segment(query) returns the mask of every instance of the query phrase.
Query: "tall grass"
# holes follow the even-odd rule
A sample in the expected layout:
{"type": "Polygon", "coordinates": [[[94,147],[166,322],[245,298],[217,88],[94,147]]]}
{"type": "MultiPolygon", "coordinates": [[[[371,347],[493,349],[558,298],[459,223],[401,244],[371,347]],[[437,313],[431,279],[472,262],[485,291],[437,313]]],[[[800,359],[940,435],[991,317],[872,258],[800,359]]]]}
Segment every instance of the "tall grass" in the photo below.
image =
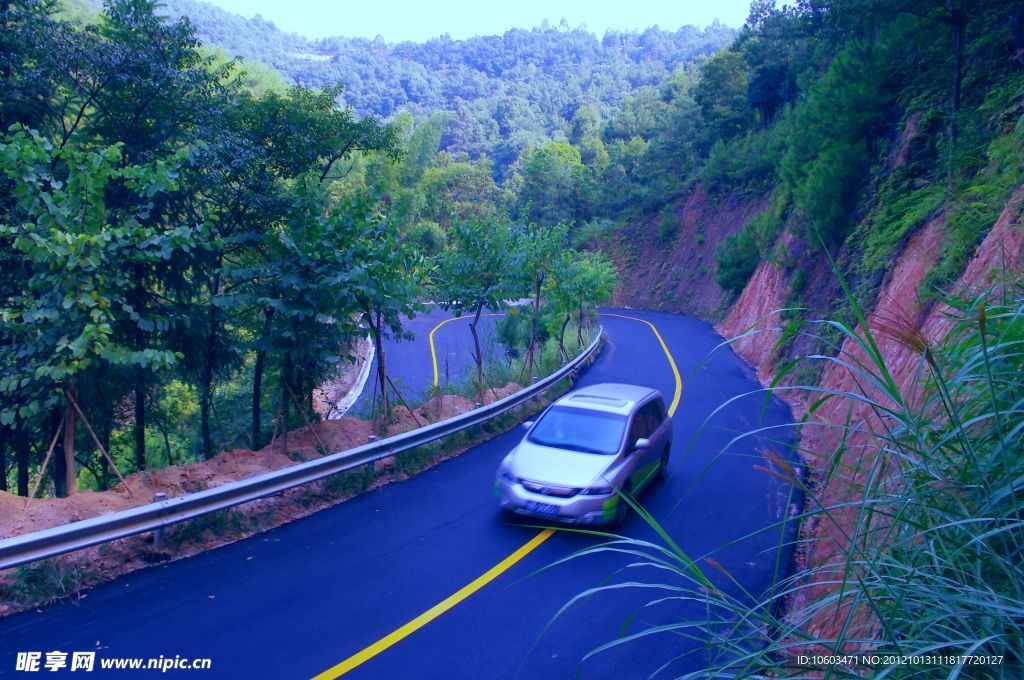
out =
{"type": "MultiPolygon", "coordinates": [[[[873,677],[1024,678],[1024,280],[1018,277],[974,298],[949,298],[944,340],[935,345],[909,319],[876,317],[869,323],[858,308],[858,329],[833,321],[811,322],[804,332],[845,340],[836,355],[805,357],[805,362],[826,362],[832,371],[847,372],[846,389],[831,389],[810,385],[772,389],[806,390],[812,397],[801,423],[801,453],[815,471],[804,479],[786,459],[774,457],[764,469],[804,494],[803,529],[796,543],[801,568],[777,578],[761,592],[746,592],[709,556],[688,556],[648,514],[642,515],[659,533],[657,542],[613,537],[573,555],[572,559],[612,551],[630,554],[632,565],[656,566],[665,579],[625,585],[657,592],[650,605],[676,601],[699,602],[703,616],[640,630],[598,646],[592,656],[652,635],[665,635],[663,644],[672,645],[677,636],[699,641],[707,665],[691,677],[873,677]],[[891,366],[881,346],[896,343],[916,363],[891,366]],[[850,655],[845,659],[823,659],[815,655],[850,655]]],[[[586,592],[587,597],[624,585],[611,584],[586,592]]],[[[763,529],[782,537],[779,523],[763,529]]],[[[645,669],[654,676],[668,667],[645,669]]]]}

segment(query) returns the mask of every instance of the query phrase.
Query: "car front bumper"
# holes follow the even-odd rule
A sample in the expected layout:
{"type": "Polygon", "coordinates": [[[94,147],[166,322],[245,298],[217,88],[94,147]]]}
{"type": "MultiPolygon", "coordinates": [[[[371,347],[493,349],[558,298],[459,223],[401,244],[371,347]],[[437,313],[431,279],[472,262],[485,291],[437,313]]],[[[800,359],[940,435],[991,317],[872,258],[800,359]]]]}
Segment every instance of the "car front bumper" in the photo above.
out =
{"type": "Polygon", "coordinates": [[[583,495],[579,494],[566,498],[535,493],[524,488],[520,483],[499,477],[495,484],[495,494],[501,509],[514,514],[568,524],[591,525],[607,524],[614,520],[619,503],[623,502],[616,493],[604,495],[583,495]]]}

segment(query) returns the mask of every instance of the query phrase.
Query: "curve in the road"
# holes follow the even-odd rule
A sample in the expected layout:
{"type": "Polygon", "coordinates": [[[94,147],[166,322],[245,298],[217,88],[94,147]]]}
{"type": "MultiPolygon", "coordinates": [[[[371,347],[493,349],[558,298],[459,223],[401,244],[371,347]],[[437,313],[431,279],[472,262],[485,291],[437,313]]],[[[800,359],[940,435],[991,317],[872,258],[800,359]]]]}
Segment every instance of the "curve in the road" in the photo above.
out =
{"type": "MultiPolygon", "coordinates": [[[[405,322],[405,329],[415,337],[412,342],[388,337],[384,342],[384,349],[387,359],[389,376],[409,402],[424,398],[442,382],[441,366],[444,366],[444,380],[450,382],[463,380],[471,374],[473,363],[471,356],[472,348],[468,332],[462,325],[458,329],[465,335],[448,332],[455,329],[450,323],[460,319],[472,319],[467,314],[457,318],[439,306],[433,307],[405,322]]],[[[379,387],[377,383],[377,356],[371,362],[367,384],[346,415],[365,418],[371,414],[379,387]]],[[[495,334],[493,319],[501,314],[483,314],[479,330],[483,342],[491,343],[495,334]]]]}
{"type": "MultiPolygon", "coordinates": [[[[430,351],[433,379],[432,385],[435,389],[440,386],[439,372],[437,354],[435,343],[435,335],[441,328],[450,323],[462,319],[472,319],[474,315],[465,315],[461,316],[455,316],[441,321],[432,328],[428,335],[428,340],[430,351]]],[[[504,313],[483,313],[480,318],[504,316],[504,313]]]]}
{"type": "MultiPolygon", "coordinates": [[[[554,531],[548,528],[541,531],[510,555],[466,586],[403,626],[336,665],[315,676],[314,680],[333,680],[343,675],[388,649],[393,645],[412,634],[461,602],[509,569],[553,535],[554,531]]],[[[606,316],[621,318],[647,324],[660,344],[675,379],[675,390],[668,410],[670,416],[675,414],[682,394],[682,382],[676,362],[655,325],[649,321],[635,317],[618,314],[607,313],[606,316]]],[[[453,319],[449,319],[438,324],[430,333],[431,356],[434,363],[435,386],[437,378],[436,356],[434,351],[433,336],[436,330],[453,319]]]]}
{"type": "MultiPolygon", "coordinates": [[[[0,620],[0,676],[21,677],[14,670],[17,651],[95,651],[102,656],[147,658],[185,656],[214,660],[206,678],[308,678],[354,655],[442,603],[539,535],[537,529],[501,522],[491,492],[496,466],[522,435],[511,430],[411,479],[376,489],[339,506],[195,557],[152,567],[88,591],[86,599],[68,601],[0,620]]],[[[344,678],[415,678],[419,680],[471,678],[643,678],[664,663],[673,675],[707,667],[710,652],[704,640],[679,636],[646,639],[581,661],[595,647],[639,626],[660,626],[706,615],[699,603],[646,606],[648,598],[625,589],[585,599],[555,619],[559,608],[590,587],[623,579],[642,580],[646,575],[610,552],[550,568],[575,552],[595,545],[591,537],[559,531],[520,556],[515,565],[390,647],[351,670],[344,678]]],[[[674,420],[676,446],[667,478],[641,500],[691,557],[712,557],[748,592],[764,593],[788,559],[790,538],[780,550],[778,524],[794,501],[791,486],[763,471],[765,449],[784,454],[792,435],[736,439],[737,432],[793,423],[784,404],[765,400],[752,370],[721,344],[721,338],[704,322],[663,313],[609,310],[655,324],[686,383],[674,420]]],[[[578,384],[633,381],[672,394],[677,383],[658,340],[642,323],[604,315],[609,341],[596,362],[581,375],[578,384]]],[[[407,362],[428,386],[431,376],[427,348],[419,346],[407,362]]],[[[659,540],[636,516],[622,530],[642,540],[659,540]]],[[[157,671],[132,673],[132,677],[168,677],[157,671]]],[[[441,319],[425,320],[421,339],[441,319]]],[[[391,362],[397,373],[406,364],[391,362]]]]}

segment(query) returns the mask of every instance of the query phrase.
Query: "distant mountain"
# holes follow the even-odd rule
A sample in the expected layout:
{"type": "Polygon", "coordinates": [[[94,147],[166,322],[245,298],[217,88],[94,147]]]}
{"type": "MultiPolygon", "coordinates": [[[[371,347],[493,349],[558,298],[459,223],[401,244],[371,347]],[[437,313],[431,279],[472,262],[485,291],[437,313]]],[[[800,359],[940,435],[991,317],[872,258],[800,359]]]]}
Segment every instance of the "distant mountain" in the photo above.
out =
{"type": "Polygon", "coordinates": [[[527,144],[563,138],[578,107],[587,105],[606,118],[614,114],[625,99],[645,87],[658,85],[676,69],[715,52],[736,37],[736,31],[717,22],[704,30],[690,25],[671,32],[652,27],[642,32],[608,32],[601,39],[584,29],[566,30],[545,25],[531,30],[513,29],[503,35],[454,40],[444,36],[421,43],[404,42],[393,44],[377,39],[335,37],[315,41],[282,30],[259,16],[249,19],[197,0],[164,0],[164,10],[170,17],[188,16],[203,41],[242,58],[271,65],[289,81],[314,88],[343,82],[346,102],[360,114],[386,118],[403,109],[419,118],[445,110],[453,116],[443,143],[449,151],[497,156],[498,166],[513,161],[527,144]]]}

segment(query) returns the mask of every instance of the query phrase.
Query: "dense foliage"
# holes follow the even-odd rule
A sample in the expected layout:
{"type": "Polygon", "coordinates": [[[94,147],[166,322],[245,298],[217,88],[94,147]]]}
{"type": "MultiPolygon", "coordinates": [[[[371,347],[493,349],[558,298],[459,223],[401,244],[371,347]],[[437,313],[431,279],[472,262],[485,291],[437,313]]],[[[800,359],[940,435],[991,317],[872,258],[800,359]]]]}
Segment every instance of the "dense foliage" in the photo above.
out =
{"type": "Polygon", "coordinates": [[[488,155],[501,175],[528,147],[572,137],[579,109],[606,117],[617,111],[622,101],[642,87],[655,87],[677,68],[714,52],[736,35],[734,30],[717,23],[703,30],[689,25],[673,32],[654,27],[642,32],[607,32],[601,39],[583,28],[543,26],[531,30],[513,29],[500,36],[483,36],[457,41],[444,35],[421,44],[406,42],[392,45],[381,39],[335,37],[314,41],[283,32],[258,16],[249,20],[196,0],[167,0],[164,10],[172,16],[189,16],[202,40],[248,60],[271,65],[290,81],[312,88],[344,83],[345,101],[361,114],[387,118],[403,110],[421,119],[440,112],[450,112],[442,147],[452,153],[466,152],[471,158],[488,155]]]}
{"type": "MultiPolygon", "coordinates": [[[[406,113],[385,125],[342,104],[340,85],[290,89],[201,45],[188,19],[168,20],[154,0],[109,0],[99,15],[86,6],[24,0],[0,4],[3,41],[0,171],[0,487],[27,494],[31,475],[48,481],[43,488],[61,496],[84,484],[104,489],[115,472],[209,457],[224,447],[279,441],[286,452],[288,429],[313,417],[313,390],[338,370],[357,336],[368,333],[377,350],[377,379],[385,417],[391,413],[383,339],[408,337],[401,324],[432,299],[477,315],[524,294],[538,294],[543,279],[522,277],[512,243],[539,261],[571,267],[583,255],[564,255],[568,232],[518,224],[510,212],[515,196],[496,183],[490,165],[438,151],[449,116],[440,113],[418,124],[406,113]]],[[[600,295],[607,298],[616,275],[603,258],[603,264],[600,295]]],[[[570,312],[601,299],[589,294],[574,299],[570,312]]]]}

